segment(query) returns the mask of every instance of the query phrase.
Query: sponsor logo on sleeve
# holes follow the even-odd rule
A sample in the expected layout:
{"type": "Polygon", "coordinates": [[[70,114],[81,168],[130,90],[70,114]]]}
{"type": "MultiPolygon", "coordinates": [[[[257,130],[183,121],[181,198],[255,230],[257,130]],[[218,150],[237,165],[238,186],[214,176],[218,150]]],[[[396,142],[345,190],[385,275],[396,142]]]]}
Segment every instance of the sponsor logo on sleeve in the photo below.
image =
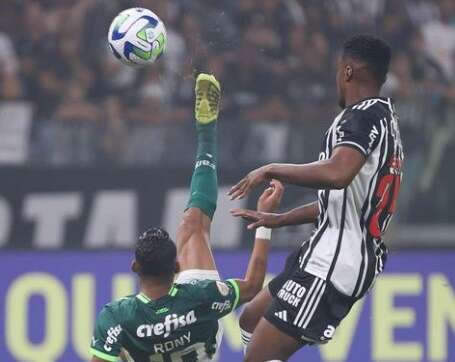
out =
{"type": "Polygon", "coordinates": [[[225,283],[218,281],[216,281],[216,284],[219,291],[222,296],[228,296],[229,292],[229,286],[225,283]]]}
{"type": "Polygon", "coordinates": [[[112,351],[112,347],[117,341],[118,343],[118,337],[122,331],[121,325],[117,325],[108,329],[107,333],[107,337],[105,343],[103,347],[107,352],[111,352],[112,351]]]}
{"type": "Polygon", "coordinates": [[[218,302],[214,302],[211,307],[211,309],[219,312],[220,314],[228,310],[230,310],[232,309],[232,305],[230,300],[226,300],[224,303],[218,302]]]}

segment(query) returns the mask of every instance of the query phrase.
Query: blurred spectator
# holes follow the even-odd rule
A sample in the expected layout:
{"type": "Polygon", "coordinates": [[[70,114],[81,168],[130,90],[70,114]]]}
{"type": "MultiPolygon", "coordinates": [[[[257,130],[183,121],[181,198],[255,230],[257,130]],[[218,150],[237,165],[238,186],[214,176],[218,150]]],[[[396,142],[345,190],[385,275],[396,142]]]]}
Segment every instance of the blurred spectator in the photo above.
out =
{"type": "MultiPolygon", "coordinates": [[[[53,117],[56,121],[91,122],[100,121],[103,115],[101,109],[97,107],[97,105],[90,100],[88,96],[88,84],[91,73],[86,73],[68,80],[66,84],[61,103],[57,107],[53,117]]],[[[81,72],[86,71],[83,68],[81,72]]]]}
{"type": "Polygon", "coordinates": [[[22,89],[20,81],[18,76],[19,66],[15,50],[11,41],[6,34],[0,33],[0,99],[7,100],[13,100],[19,98],[21,95],[22,89]]]}
{"type": "Polygon", "coordinates": [[[452,54],[455,49],[455,2],[452,0],[440,0],[440,14],[439,18],[430,21],[424,25],[422,30],[428,55],[434,59],[442,68],[447,78],[452,79],[455,75],[451,65],[451,61],[452,54]]]}
{"type": "Polygon", "coordinates": [[[439,9],[435,1],[419,0],[406,0],[405,4],[407,12],[411,21],[412,21],[415,26],[421,26],[435,19],[439,16],[439,9]]]}
{"type": "Polygon", "coordinates": [[[103,132],[101,148],[105,157],[105,161],[113,162],[114,163],[118,160],[122,160],[126,147],[127,125],[125,121],[125,115],[122,106],[121,100],[113,96],[106,98],[104,103],[105,115],[107,123],[105,131],[103,132]]]}
{"type": "Polygon", "coordinates": [[[407,158],[404,199],[414,197],[413,189],[426,190],[441,169],[443,157],[454,150],[452,138],[455,108],[455,2],[451,0],[246,0],[239,1],[184,0],[29,0],[0,2],[0,100],[27,100],[32,102],[34,110],[34,129],[32,143],[35,150],[33,161],[55,165],[107,163],[135,165],[166,162],[181,165],[185,160],[186,133],[192,117],[194,77],[200,71],[211,71],[221,80],[223,91],[222,117],[228,122],[222,122],[228,135],[220,143],[220,160],[234,163],[233,151],[243,155],[243,163],[254,164],[272,161],[302,160],[303,148],[310,159],[316,157],[321,130],[328,125],[336,112],[335,68],[340,47],[344,39],[353,33],[370,32],[381,35],[391,43],[396,53],[383,95],[395,97],[398,108],[407,158]],[[111,55],[106,42],[107,27],[112,19],[121,9],[142,5],[153,10],[165,21],[168,33],[167,54],[154,65],[140,69],[125,66],[111,55]],[[178,157],[166,155],[165,148],[170,141],[181,151],[178,157]]]}
{"type": "Polygon", "coordinates": [[[367,29],[373,29],[375,24],[383,13],[386,0],[371,0],[367,1],[361,0],[335,0],[338,6],[339,14],[343,19],[345,26],[349,27],[353,25],[367,29]]]}

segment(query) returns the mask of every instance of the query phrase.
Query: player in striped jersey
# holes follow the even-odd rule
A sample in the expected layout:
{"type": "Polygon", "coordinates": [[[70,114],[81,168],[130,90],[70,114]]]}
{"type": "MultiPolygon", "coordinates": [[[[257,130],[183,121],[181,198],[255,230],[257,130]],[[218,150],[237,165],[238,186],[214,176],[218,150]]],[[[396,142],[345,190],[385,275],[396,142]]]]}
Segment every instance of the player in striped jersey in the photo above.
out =
{"type": "Polygon", "coordinates": [[[358,35],[348,40],[344,45],[337,71],[337,85],[340,105],[342,109],[325,135],[318,161],[308,164],[297,165],[285,164],[271,164],[253,171],[230,190],[232,199],[242,198],[254,187],[272,178],[285,182],[318,189],[318,201],[283,214],[260,213],[248,210],[234,210],[234,215],[253,221],[250,228],[261,226],[274,227],[316,222],[316,227],[310,239],[304,242],[300,248],[289,256],[284,271],[276,278],[245,308],[241,321],[244,342],[251,341],[246,352],[246,361],[285,360],[304,345],[325,343],[331,339],[337,327],[356,301],[365,295],[385,265],[387,250],[382,238],[395,210],[402,174],[403,154],[397,116],[391,99],[379,97],[381,88],[386,79],[391,55],[390,47],[383,40],[367,35],[358,35]]]}

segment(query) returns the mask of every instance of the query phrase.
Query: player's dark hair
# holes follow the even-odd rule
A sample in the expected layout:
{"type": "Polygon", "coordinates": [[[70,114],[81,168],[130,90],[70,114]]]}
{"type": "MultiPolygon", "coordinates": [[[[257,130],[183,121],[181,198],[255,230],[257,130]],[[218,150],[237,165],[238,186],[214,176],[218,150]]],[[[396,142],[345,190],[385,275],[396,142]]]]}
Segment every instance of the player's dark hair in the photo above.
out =
{"type": "Polygon", "coordinates": [[[345,42],[343,48],[343,57],[350,57],[365,63],[373,76],[380,86],[382,86],[386,79],[389,68],[391,57],[391,48],[385,41],[372,35],[363,34],[361,35],[357,35],[352,37],[345,42]]]}
{"type": "Polygon", "coordinates": [[[177,253],[175,244],[164,229],[160,228],[153,228],[146,231],[140,236],[135,249],[135,258],[140,267],[140,274],[144,276],[160,277],[173,275],[175,271],[175,266],[177,253]]]}

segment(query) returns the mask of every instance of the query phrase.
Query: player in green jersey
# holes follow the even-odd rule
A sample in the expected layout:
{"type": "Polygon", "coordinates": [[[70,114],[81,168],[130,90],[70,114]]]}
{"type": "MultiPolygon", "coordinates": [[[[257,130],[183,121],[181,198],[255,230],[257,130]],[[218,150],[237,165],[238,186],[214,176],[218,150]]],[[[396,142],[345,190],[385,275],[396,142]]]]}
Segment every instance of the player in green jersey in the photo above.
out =
{"type": "MultiPolygon", "coordinates": [[[[92,362],[117,361],[120,356],[124,361],[147,362],[177,362],[210,361],[214,357],[221,339],[220,319],[241,304],[250,300],[261,290],[266,271],[270,234],[267,230],[258,231],[244,280],[221,281],[209,245],[210,225],[217,203],[217,140],[216,123],[218,116],[221,90],[218,81],[211,75],[200,74],[196,81],[196,100],[195,109],[198,144],[195,166],[191,182],[191,195],[178,230],[176,246],[165,230],[158,228],[148,230],[140,237],[136,247],[132,269],[139,277],[141,292],[137,295],[126,297],[106,305],[99,314],[91,344],[92,362]]],[[[258,202],[258,211],[273,212],[282,198],[283,185],[272,180],[271,187],[265,190],[258,202]]]]}

